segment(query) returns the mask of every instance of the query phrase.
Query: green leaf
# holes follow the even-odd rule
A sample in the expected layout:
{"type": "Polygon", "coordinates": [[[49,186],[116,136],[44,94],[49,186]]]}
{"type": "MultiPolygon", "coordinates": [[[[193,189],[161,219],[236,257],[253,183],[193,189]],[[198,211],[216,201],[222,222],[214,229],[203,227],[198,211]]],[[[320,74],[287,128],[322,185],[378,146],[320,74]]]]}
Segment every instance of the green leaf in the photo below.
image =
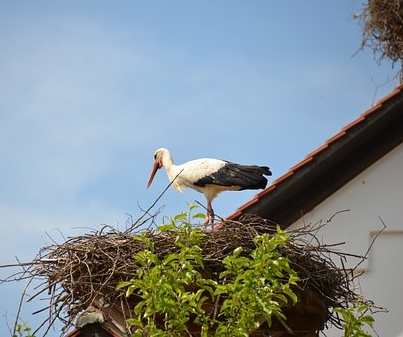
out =
{"type": "Polygon", "coordinates": [[[135,307],[133,310],[136,315],[140,315],[141,312],[145,304],[145,302],[144,301],[140,301],[135,307]]]}
{"type": "Polygon", "coordinates": [[[224,294],[228,292],[227,286],[225,285],[218,285],[215,290],[214,292],[214,296],[221,295],[219,294],[224,294]]]}
{"type": "Polygon", "coordinates": [[[199,207],[197,204],[192,203],[188,203],[189,210],[191,211],[199,207]]]}
{"type": "Polygon", "coordinates": [[[126,318],[126,322],[131,326],[137,326],[141,327],[143,326],[142,322],[136,319],[132,318],[128,318],[127,320],[126,318]]]}
{"type": "Polygon", "coordinates": [[[178,220],[182,220],[187,219],[185,218],[189,215],[185,212],[183,212],[179,214],[174,217],[174,221],[177,222],[178,220]]]}
{"type": "Polygon", "coordinates": [[[293,303],[295,303],[299,300],[298,299],[297,295],[293,292],[291,288],[288,287],[284,287],[282,290],[284,294],[285,294],[291,299],[293,303]]]}
{"type": "Polygon", "coordinates": [[[366,324],[371,327],[373,327],[374,319],[372,316],[366,315],[364,317],[363,315],[360,319],[361,322],[366,324]]]}
{"type": "Polygon", "coordinates": [[[233,257],[238,257],[239,255],[243,250],[243,248],[241,247],[237,247],[233,252],[233,257]]]}
{"type": "Polygon", "coordinates": [[[123,281],[119,283],[118,284],[116,287],[117,290],[119,290],[128,286],[132,284],[132,281],[123,281]]]}
{"type": "Polygon", "coordinates": [[[193,215],[192,218],[195,219],[205,219],[206,217],[207,216],[203,213],[197,213],[193,215]]]}
{"type": "Polygon", "coordinates": [[[164,259],[163,262],[165,265],[170,263],[171,262],[175,260],[178,260],[178,255],[176,254],[171,254],[167,255],[164,259]]]}
{"type": "Polygon", "coordinates": [[[157,231],[160,232],[165,232],[170,231],[175,229],[175,225],[173,224],[162,224],[164,225],[160,225],[157,227],[157,231]]]}
{"type": "Polygon", "coordinates": [[[129,297],[131,295],[132,295],[133,292],[138,289],[135,285],[131,285],[127,288],[126,293],[126,295],[124,296],[129,297]]]}

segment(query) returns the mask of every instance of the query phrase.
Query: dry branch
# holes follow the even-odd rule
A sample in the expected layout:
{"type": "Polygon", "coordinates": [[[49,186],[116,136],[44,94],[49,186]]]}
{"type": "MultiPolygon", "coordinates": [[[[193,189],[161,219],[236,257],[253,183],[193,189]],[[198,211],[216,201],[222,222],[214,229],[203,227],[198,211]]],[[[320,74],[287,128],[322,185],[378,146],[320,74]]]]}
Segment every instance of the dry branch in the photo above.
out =
{"type": "Polygon", "coordinates": [[[372,49],[375,54],[379,54],[379,61],[385,58],[391,59],[393,65],[394,63],[403,60],[403,0],[368,0],[361,14],[356,16],[360,19],[360,23],[362,27],[362,47],[366,46],[372,49]]]}

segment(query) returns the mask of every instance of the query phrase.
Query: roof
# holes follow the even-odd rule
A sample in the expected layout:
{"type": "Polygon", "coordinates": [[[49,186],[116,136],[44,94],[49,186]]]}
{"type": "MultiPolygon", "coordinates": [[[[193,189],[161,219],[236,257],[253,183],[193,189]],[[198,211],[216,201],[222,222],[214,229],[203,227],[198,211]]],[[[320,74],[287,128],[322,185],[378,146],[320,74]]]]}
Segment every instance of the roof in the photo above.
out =
{"type": "Polygon", "coordinates": [[[400,85],[388,95],[343,128],[321,146],[309,154],[301,161],[292,167],[265,189],[256,195],[248,202],[241,206],[231,215],[226,219],[237,220],[244,214],[255,214],[275,222],[284,228],[289,226],[324,200],[356,176],[393,149],[403,142],[403,85],[400,85]]]}
{"type": "Polygon", "coordinates": [[[94,336],[103,337],[122,337],[127,336],[112,322],[114,321],[110,316],[109,318],[103,310],[95,307],[91,306],[81,313],[77,320],[76,328],[67,334],[67,337],[90,337],[94,336]]]}
{"type": "Polygon", "coordinates": [[[100,337],[120,337],[125,336],[124,334],[116,331],[108,327],[107,323],[90,323],[80,328],[76,328],[67,335],[67,337],[91,337],[95,336],[100,337]]]}

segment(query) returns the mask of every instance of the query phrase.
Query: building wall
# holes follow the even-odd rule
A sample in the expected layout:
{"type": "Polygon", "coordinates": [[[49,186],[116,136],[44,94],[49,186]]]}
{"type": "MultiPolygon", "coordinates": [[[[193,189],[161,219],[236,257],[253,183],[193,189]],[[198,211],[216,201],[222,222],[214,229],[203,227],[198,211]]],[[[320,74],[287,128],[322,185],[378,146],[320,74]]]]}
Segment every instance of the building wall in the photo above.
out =
{"type": "MultiPolygon", "coordinates": [[[[293,224],[290,228],[294,228],[309,225],[317,225],[325,223],[332,218],[318,233],[318,237],[326,244],[346,242],[337,248],[344,252],[360,255],[365,255],[375,237],[375,241],[368,254],[368,259],[359,266],[365,272],[360,278],[360,287],[364,296],[374,301],[376,305],[387,308],[390,313],[380,313],[375,315],[375,329],[379,336],[388,336],[392,337],[403,336],[403,169],[403,145],[400,145],[347,184],[293,224]]],[[[357,265],[360,259],[349,259],[348,266],[352,267],[357,265]]],[[[329,336],[340,336],[340,332],[332,331],[325,334],[329,336]]]]}

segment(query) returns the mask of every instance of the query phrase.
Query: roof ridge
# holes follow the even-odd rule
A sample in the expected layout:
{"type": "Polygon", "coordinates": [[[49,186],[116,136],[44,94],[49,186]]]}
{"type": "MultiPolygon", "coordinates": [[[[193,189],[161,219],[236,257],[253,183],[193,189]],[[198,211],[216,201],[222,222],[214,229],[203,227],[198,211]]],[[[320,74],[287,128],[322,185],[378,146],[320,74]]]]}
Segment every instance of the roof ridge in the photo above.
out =
{"type": "Polygon", "coordinates": [[[316,156],[324,152],[331,145],[342,138],[346,136],[347,133],[365,121],[368,117],[376,112],[388,101],[403,91],[403,84],[400,84],[390,93],[378,101],[372,106],[361,114],[355,119],[346,125],[338,132],[329,138],[320,146],[306,155],[305,157],[294,165],[282,175],[273,181],[268,187],[257,194],[250,200],[236,209],[234,213],[226,218],[230,220],[236,219],[247,209],[258,202],[263,197],[277,189],[278,185],[283,183],[295,174],[299,170],[313,161],[316,156]]]}

